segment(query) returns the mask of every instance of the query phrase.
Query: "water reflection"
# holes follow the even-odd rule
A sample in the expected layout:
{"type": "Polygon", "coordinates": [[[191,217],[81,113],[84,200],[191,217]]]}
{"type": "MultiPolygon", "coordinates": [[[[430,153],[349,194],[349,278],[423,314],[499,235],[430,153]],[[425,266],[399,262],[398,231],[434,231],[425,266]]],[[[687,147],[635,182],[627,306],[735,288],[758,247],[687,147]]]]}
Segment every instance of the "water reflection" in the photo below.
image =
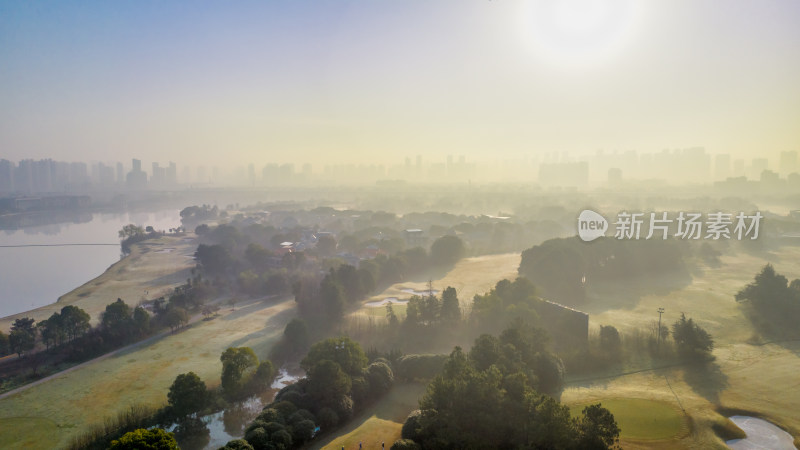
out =
{"type": "Polygon", "coordinates": [[[188,417],[181,420],[174,429],[175,437],[180,443],[181,450],[201,450],[206,448],[210,441],[210,431],[203,420],[196,418],[188,417]]]}
{"type": "MultiPolygon", "coordinates": [[[[0,318],[56,302],[59,297],[102,273],[120,258],[120,249],[119,245],[68,247],[53,246],[65,244],[93,244],[102,243],[115,244],[119,242],[118,232],[124,225],[131,223],[163,230],[180,226],[180,218],[178,209],[144,213],[98,213],[77,217],[73,222],[35,226],[28,226],[29,223],[42,223],[28,218],[21,229],[5,230],[0,234],[0,246],[35,245],[39,247],[0,247],[0,283],[3,300],[0,304],[0,318]]],[[[0,220],[0,228],[4,222],[0,220]]]]}
{"type": "Polygon", "coordinates": [[[290,368],[282,367],[269,390],[236,403],[221,411],[194,419],[192,423],[184,425],[182,421],[171,425],[167,430],[175,432],[179,446],[183,449],[216,449],[223,446],[231,440],[241,438],[244,434],[245,427],[251,423],[267,404],[273,400],[278,391],[284,387],[297,381],[303,374],[299,368],[294,367],[290,368]],[[191,426],[197,428],[190,428],[197,436],[184,432],[183,427],[191,426]]]}

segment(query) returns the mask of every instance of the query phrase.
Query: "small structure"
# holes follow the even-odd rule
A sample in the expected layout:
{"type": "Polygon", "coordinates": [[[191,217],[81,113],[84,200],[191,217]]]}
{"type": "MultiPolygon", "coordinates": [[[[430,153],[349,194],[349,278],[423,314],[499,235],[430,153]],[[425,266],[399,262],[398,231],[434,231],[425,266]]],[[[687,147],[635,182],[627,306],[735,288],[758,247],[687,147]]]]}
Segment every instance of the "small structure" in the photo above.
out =
{"type": "Polygon", "coordinates": [[[276,250],[275,254],[282,256],[288,253],[291,253],[295,251],[295,243],[291,242],[286,241],[288,242],[283,242],[280,244],[280,248],[276,250]]]}
{"type": "Polygon", "coordinates": [[[427,243],[427,238],[424,234],[423,230],[419,229],[404,229],[404,235],[407,245],[412,246],[423,246],[427,243]]]}

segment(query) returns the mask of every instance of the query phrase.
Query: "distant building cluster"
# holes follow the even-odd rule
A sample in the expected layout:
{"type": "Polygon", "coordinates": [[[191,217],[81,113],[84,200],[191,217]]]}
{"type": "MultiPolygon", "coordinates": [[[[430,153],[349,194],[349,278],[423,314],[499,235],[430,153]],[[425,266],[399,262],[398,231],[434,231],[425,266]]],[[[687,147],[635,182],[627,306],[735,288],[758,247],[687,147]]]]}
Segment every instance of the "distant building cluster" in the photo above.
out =
{"type": "Polygon", "coordinates": [[[25,159],[15,163],[5,159],[0,159],[0,195],[26,195],[71,192],[84,192],[94,190],[111,188],[141,190],[149,187],[164,188],[178,186],[177,165],[171,161],[167,167],[160,167],[158,163],[153,163],[150,176],[142,170],[141,161],[133,158],[130,172],[126,173],[121,162],[111,164],[100,162],[89,164],[82,162],[65,162],[48,159],[35,160],[25,159]]]}
{"type": "Polygon", "coordinates": [[[599,151],[589,156],[571,157],[567,152],[548,152],[543,155],[478,163],[469,160],[463,155],[448,155],[444,158],[427,161],[420,155],[406,157],[399,164],[315,164],[269,163],[260,168],[252,163],[226,171],[216,166],[182,166],[180,174],[176,163],[170,162],[165,166],[153,161],[147,173],[140,159],[133,159],[128,170],[120,162],[109,164],[25,159],[17,163],[0,159],[0,196],[82,192],[112,188],[121,190],[172,189],[180,187],[222,186],[263,187],[341,184],[370,184],[389,185],[405,182],[431,183],[508,182],[536,183],[545,188],[584,188],[592,186],[620,187],[630,180],[676,184],[693,183],[748,190],[754,182],[769,188],[800,184],[798,151],[782,151],[776,161],[761,157],[750,159],[732,158],[730,154],[709,154],[702,146],[649,153],[599,151]]]}

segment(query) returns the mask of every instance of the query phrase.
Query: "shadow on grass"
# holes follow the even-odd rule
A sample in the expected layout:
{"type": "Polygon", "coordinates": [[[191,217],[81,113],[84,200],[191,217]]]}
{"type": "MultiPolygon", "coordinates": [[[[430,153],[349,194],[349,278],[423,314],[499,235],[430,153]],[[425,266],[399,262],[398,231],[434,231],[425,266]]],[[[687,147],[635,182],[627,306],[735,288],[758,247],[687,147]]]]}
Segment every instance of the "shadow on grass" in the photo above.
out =
{"type": "Polygon", "coordinates": [[[592,283],[588,288],[587,301],[574,307],[588,313],[599,313],[612,309],[632,309],[636,307],[642,297],[649,295],[663,296],[686,287],[692,283],[692,277],[688,271],[684,271],[654,276],[639,277],[592,283]]]}
{"type": "Polygon", "coordinates": [[[685,366],[683,379],[692,390],[715,405],[719,405],[719,394],[729,386],[728,380],[728,376],[722,372],[719,365],[715,362],[691,364],[685,366]]]}
{"type": "MultiPolygon", "coordinates": [[[[281,300],[288,301],[291,297],[271,297],[265,299],[261,298],[251,299],[244,299],[237,301],[234,307],[234,311],[224,316],[221,320],[229,321],[237,319],[241,317],[273,306],[281,302],[281,300]]],[[[228,307],[227,302],[222,308],[224,309],[228,307]]]]}
{"type": "Polygon", "coordinates": [[[355,436],[350,436],[350,440],[359,441],[362,434],[377,438],[384,439],[384,433],[387,437],[386,441],[387,447],[393,443],[388,440],[389,433],[383,429],[381,423],[374,422],[366,424],[372,418],[395,422],[400,427],[410,412],[418,408],[418,400],[425,394],[426,383],[396,383],[386,395],[367,407],[340,428],[336,429],[312,442],[308,448],[319,449],[353,433],[359,433],[355,436]]]}
{"type": "Polygon", "coordinates": [[[413,274],[408,277],[405,281],[407,282],[418,283],[428,282],[430,280],[439,280],[445,277],[455,266],[455,265],[446,266],[430,267],[420,273],[413,274]]]}
{"type": "Polygon", "coordinates": [[[252,340],[272,334],[281,335],[285,324],[289,322],[290,317],[295,315],[295,310],[288,307],[287,309],[270,316],[265,323],[265,328],[251,333],[230,343],[230,347],[239,347],[252,340]]]}

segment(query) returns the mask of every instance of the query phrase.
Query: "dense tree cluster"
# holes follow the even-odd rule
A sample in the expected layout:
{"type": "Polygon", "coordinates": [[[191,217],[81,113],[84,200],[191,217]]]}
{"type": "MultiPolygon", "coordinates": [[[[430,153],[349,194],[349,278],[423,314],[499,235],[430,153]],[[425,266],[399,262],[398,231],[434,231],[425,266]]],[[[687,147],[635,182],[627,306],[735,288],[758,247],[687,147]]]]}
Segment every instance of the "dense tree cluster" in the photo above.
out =
{"type": "Polygon", "coordinates": [[[204,221],[212,221],[217,219],[219,215],[219,211],[217,206],[204,205],[198,206],[195,205],[187,207],[180,211],[181,222],[185,226],[195,226],[204,221]]]}
{"type": "Polygon", "coordinates": [[[735,297],[737,301],[745,303],[749,316],[761,332],[770,335],[796,335],[796,324],[800,315],[800,279],[796,279],[790,282],[785,276],[777,273],[772,265],[768,264],[755,276],[754,280],[738,292],[735,297]]]}
{"type": "Polygon", "coordinates": [[[373,276],[369,270],[363,267],[358,269],[348,264],[343,264],[329,271],[317,285],[314,278],[308,278],[297,282],[293,288],[299,312],[303,317],[315,324],[325,323],[332,324],[337,322],[343,315],[347,307],[361,300],[374,289],[375,285],[373,276]]]}
{"type": "MultiPolygon", "coordinates": [[[[318,428],[323,432],[330,430],[350,419],[352,415],[389,390],[395,378],[388,361],[380,359],[368,364],[367,356],[357,343],[346,337],[328,339],[315,343],[301,363],[307,374],[304,378],[280,391],[272,404],[268,405],[256,419],[246,428],[244,440],[255,449],[299,448],[313,438],[318,428]]],[[[243,443],[231,441],[225,448],[245,448],[243,443]]]]}
{"type": "Polygon", "coordinates": [[[673,239],[628,240],[602,237],[588,245],[574,237],[549,240],[522,252],[519,274],[526,277],[539,287],[546,298],[567,305],[577,305],[586,301],[586,288],[592,283],[618,280],[648,275],[676,274],[685,275],[686,271],[683,255],[683,243],[673,239]]]}
{"type": "Polygon", "coordinates": [[[222,364],[221,385],[223,393],[226,397],[234,399],[245,396],[253,392],[257,392],[268,387],[276,373],[274,366],[269,360],[260,361],[251,348],[247,347],[232,347],[225,349],[220,358],[222,364]]]}
{"type": "Polygon", "coordinates": [[[527,278],[519,277],[513,281],[505,279],[497,282],[494,288],[484,295],[476,295],[473,300],[472,315],[471,319],[474,326],[493,331],[501,329],[513,319],[518,318],[530,323],[536,323],[540,317],[536,311],[536,305],[539,301],[536,288],[527,278]]]}
{"type": "Polygon", "coordinates": [[[449,355],[441,373],[433,379],[420,403],[420,409],[409,416],[402,429],[402,439],[392,448],[429,448],[434,449],[479,448],[555,448],[564,449],[609,448],[616,444],[620,430],[610,412],[598,405],[587,406],[580,418],[572,419],[567,407],[560,404],[550,396],[539,393],[536,386],[554,388],[560,384],[560,365],[554,357],[545,352],[544,332],[517,322],[498,337],[487,335],[480,336],[469,353],[465,353],[458,347],[449,355]]]}
{"type": "Polygon", "coordinates": [[[127,224],[118,233],[118,235],[121,240],[121,249],[124,254],[129,254],[131,251],[131,246],[135,243],[141,242],[145,240],[159,238],[164,234],[155,230],[151,227],[143,228],[134,224],[127,224]]]}

